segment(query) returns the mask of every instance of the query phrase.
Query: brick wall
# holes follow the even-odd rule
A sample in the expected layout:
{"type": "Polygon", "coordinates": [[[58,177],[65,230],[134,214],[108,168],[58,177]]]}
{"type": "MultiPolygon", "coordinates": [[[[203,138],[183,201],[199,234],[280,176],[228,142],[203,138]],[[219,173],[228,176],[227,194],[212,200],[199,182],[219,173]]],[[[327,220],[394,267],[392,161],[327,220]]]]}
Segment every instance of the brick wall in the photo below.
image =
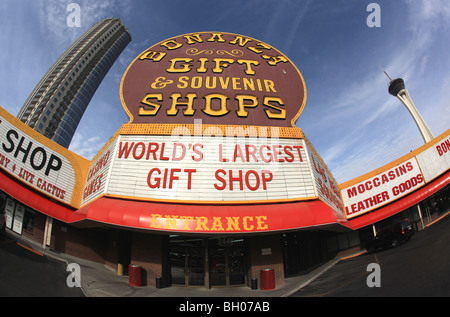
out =
{"type": "Polygon", "coordinates": [[[249,280],[256,278],[258,281],[258,288],[260,288],[260,271],[266,269],[274,269],[275,273],[275,285],[276,287],[284,283],[284,270],[282,249],[281,242],[281,235],[263,235],[265,236],[250,237],[246,238],[247,244],[248,261],[249,269],[248,274],[249,280]]]}
{"type": "Polygon", "coordinates": [[[57,251],[77,257],[104,264],[105,252],[110,241],[107,230],[100,228],[86,228],[80,229],[61,222],[54,219],[53,221],[52,236],[52,243],[51,248],[57,251]]]}
{"type": "Polygon", "coordinates": [[[45,224],[47,216],[42,214],[38,212],[35,212],[34,218],[34,222],[32,231],[29,231],[24,228],[22,232],[23,236],[32,240],[36,242],[41,245],[42,245],[43,241],[45,228],[45,224]]]}
{"type": "Polygon", "coordinates": [[[163,261],[164,255],[163,244],[164,240],[162,236],[133,232],[132,238],[131,255],[131,264],[141,266],[144,271],[144,280],[146,281],[145,285],[150,286],[156,286],[156,277],[163,277],[163,261]]]}

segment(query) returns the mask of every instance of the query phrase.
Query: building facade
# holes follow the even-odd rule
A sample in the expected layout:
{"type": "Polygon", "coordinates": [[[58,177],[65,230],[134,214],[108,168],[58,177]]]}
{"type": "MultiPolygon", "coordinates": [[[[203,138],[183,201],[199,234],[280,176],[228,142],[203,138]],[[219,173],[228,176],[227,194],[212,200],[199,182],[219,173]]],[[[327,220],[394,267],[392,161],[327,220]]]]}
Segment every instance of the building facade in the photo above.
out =
{"type": "Polygon", "coordinates": [[[68,148],[78,125],[88,105],[102,81],[114,63],[131,40],[131,36],[126,27],[119,19],[109,18],[96,23],[71,46],[58,60],[45,75],[33,91],[18,114],[18,118],[32,128],[61,145],[68,148]]]}
{"type": "Polygon", "coordinates": [[[295,124],[306,103],[306,88],[301,74],[288,58],[272,47],[255,39],[235,34],[214,32],[186,34],[166,40],[147,49],[131,63],[122,80],[120,91],[122,104],[131,121],[119,129],[90,162],[46,138],[0,108],[0,195],[8,232],[26,237],[56,251],[102,263],[124,275],[131,264],[145,271],[143,285],[162,287],[174,286],[209,287],[239,286],[262,287],[262,272],[271,271],[276,286],[282,285],[287,277],[304,273],[340,253],[360,251],[365,248],[365,242],[383,226],[407,216],[418,230],[450,210],[449,198],[450,170],[450,129],[417,149],[383,167],[343,184],[338,184],[311,143],[295,124]]]}

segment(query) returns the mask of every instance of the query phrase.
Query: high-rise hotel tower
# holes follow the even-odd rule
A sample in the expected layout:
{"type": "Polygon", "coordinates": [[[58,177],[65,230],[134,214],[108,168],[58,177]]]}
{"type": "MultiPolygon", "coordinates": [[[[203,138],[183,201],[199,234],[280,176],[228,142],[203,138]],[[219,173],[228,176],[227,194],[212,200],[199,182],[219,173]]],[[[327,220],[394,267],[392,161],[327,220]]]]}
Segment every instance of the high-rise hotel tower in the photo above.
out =
{"type": "Polygon", "coordinates": [[[59,58],[42,79],[26,101],[17,117],[22,121],[37,131],[68,149],[76,129],[89,103],[108,71],[131,40],[131,35],[125,25],[118,19],[108,18],[97,23],[84,34],[59,58]]]}

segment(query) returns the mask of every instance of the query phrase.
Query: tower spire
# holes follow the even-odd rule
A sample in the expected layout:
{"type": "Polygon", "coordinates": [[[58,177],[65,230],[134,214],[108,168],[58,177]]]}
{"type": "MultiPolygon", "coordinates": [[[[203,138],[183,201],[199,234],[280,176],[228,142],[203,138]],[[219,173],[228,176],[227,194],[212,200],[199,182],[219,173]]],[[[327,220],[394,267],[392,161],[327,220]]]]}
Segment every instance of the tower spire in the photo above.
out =
{"type": "Polygon", "coordinates": [[[383,68],[379,65],[378,65],[383,72],[388,78],[391,83],[392,81],[392,79],[391,78],[383,68]]]}
{"type": "MultiPolygon", "coordinates": [[[[431,131],[418,111],[413,102],[410,96],[408,91],[405,86],[404,80],[401,78],[396,78],[398,79],[391,80],[389,86],[388,90],[391,95],[397,97],[406,107],[412,116],[423,138],[425,143],[431,141],[434,137],[431,131]]],[[[390,79],[386,72],[385,73],[390,79]]]]}

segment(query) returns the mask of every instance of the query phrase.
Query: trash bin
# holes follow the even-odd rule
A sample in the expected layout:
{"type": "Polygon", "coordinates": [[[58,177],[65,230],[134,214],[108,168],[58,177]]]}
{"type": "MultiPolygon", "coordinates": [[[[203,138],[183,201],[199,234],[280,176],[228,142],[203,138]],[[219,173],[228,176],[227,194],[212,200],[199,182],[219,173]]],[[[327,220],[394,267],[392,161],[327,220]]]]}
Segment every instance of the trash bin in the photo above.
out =
{"type": "Polygon", "coordinates": [[[251,288],[252,290],[256,290],[257,288],[257,280],[258,279],[255,278],[251,279],[251,288]]]}
{"type": "Polygon", "coordinates": [[[265,269],[260,271],[260,284],[261,290],[271,290],[275,289],[275,276],[274,269],[265,269]]]}
{"type": "Polygon", "coordinates": [[[129,285],[138,287],[143,286],[143,268],[137,265],[131,265],[130,263],[129,268],[129,285]]]}
{"type": "Polygon", "coordinates": [[[162,277],[155,277],[155,282],[156,288],[160,289],[163,288],[162,277]]]}

